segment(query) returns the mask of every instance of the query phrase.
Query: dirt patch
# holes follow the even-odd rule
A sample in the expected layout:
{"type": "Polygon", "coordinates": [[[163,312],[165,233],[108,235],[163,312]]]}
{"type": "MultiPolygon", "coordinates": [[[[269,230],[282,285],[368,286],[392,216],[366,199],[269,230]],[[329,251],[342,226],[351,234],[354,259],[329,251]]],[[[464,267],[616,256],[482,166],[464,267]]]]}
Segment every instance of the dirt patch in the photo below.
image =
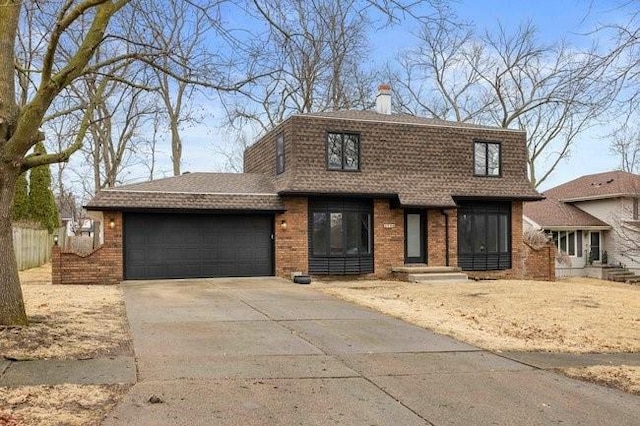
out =
{"type": "Polygon", "coordinates": [[[0,425],[5,426],[32,425],[99,425],[108,411],[114,407],[122,398],[129,387],[125,385],[76,385],[67,384],[52,386],[28,386],[17,388],[0,388],[0,425]]]}
{"type": "Polygon", "coordinates": [[[624,365],[620,366],[594,366],[582,368],[570,368],[559,370],[568,376],[617,388],[636,395],[640,395],[640,366],[629,366],[624,365]]]}
{"type": "Polygon", "coordinates": [[[30,325],[26,327],[0,327],[0,356],[18,359],[78,359],[110,355],[131,354],[132,352],[121,289],[117,286],[56,286],[48,284],[23,284],[22,289],[30,325]]]}
{"type": "Polygon", "coordinates": [[[390,282],[383,286],[365,286],[362,282],[326,283],[321,290],[347,300],[370,307],[420,326],[454,337],[483,348],[496,351],[610,352],[640,352],[640,287],[592,279],[572,279],[553,282],[506,280],[473,282],[453,284],[421,284],[390,282]],[[350,283],[358,288],[350,288],[350,283]]]}
{"type": "Polygon", "coordinates": [[[51,276],[52,272],[52,268],[50,263],[47,263],[38,267],[18,272],[22,286],[29,284],[52,284],[52,278],[51,276]]]}

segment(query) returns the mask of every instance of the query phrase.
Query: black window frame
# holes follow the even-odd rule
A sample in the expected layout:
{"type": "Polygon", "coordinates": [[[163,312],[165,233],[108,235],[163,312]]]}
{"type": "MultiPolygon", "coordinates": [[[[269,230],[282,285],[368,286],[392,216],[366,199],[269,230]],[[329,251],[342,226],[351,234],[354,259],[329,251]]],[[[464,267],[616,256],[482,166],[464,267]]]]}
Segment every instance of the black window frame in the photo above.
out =
{"type": "Polygon", "coordinates": [[[308,241],[309,273],[314,274],[344,275],[373,273],[374,265],[374,221],[372,200],[362,199],[310,198],[308,212],[308,241]],[[341,215],[339,240],[331,238],[338,235],[332,235],[331,214],[341,215]],[[349,214],[353,220],[355,214],[358,225],[355,232],[353,227],[349,227],[349,214]],[[366,241],[362,238],[364,228],[368,231],[366,241]],[[357,247],[355,251],[351,250],[354,246],[348,242],[356,242],[357,247]],[[338,252],[331,249],[339,246],[342,250],[338,252]],[[320,245],[316,239],[316,235],[321,236],[320,245]],[[366,226],[364,220],[365,216],[367,221],[366,226]],[[315,225],[321,224],[320,229],[315,225]]]}
{"type": "Polygon", "coordinates": [[[325,158],[327,170],[332,171],[355,172],[359,172],[361,169],[361,140],[360,133],[345,131],[329,131],[326,133],[325,144],[325,158]],[[356,158],[357,164],[357,168],[346,168],[345,144],[346,136],[351,136],[356,138],[357,147],[357,154],[356,158]],[[340,151],[341,163],[340,167],[332,167],[330,160],[329,145],[332,135],[340,135],[340,151]]]}
{"type": "Polygon", "coordinates": [[[484,177],[497,178],[502,177],[502,143],[497,141],[493,141],[475,140],[473,144],[473,175],[479,177],[484,177]],[[492,145],[497,146],[498,150],[498,174],[489,174],[489,146],[492,145]],[[484,153],[485,159],[483,168],[484,172],[479,174],[476,169],[476,146],[483,145],[484,147],[484,153]]]}
{"type": "Polygon", "coordinates": [[[276,136],[275,140],[276,150],[276,174],[278,175],[284,173],[285,169],[285,160],[284,133],[281,133],[276,136]]]}
{"type": "Polygon", "coordinates": [[[512,227],[512,207],[510,202],[483,202],[459,202],[458,207],[457,225],[458,235],[458,266],[465,270],[478,271],[501,270],[511,269],[513,251],[512,244],[513,240],[512,227]],[[495,225],[495,251],[489,247],[490,218],[496,218],[495,225]]]}

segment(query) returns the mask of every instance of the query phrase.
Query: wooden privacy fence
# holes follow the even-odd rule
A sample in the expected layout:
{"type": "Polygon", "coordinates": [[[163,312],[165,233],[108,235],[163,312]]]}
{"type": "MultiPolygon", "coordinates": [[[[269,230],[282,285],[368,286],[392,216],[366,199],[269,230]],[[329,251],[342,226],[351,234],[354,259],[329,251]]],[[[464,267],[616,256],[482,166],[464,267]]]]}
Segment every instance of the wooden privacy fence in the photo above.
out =
{"type": "Polygon", "coordinates": [[[19,270],[23,270],[36,267],[48,262],[51,258],[51,248],[53,244],[53,235],[49,234],[47,230],[35,229],[19,227],[13,227],[13,235],[14,249],[16,256],[19,270]]]}

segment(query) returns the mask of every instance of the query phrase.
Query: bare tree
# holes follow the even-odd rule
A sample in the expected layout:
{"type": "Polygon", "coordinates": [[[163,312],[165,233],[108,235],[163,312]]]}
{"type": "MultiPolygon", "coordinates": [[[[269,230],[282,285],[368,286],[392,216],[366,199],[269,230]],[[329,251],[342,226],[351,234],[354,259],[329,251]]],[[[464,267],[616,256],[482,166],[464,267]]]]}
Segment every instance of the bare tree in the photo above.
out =
{"type": "Polygon", "coordinates": [[[610,148],[611,152],[618,156],[620,163],[620,169],[632,173],[640,173],[640,128],[628,126],[624,126],[613,134],[610,148]]]}
{"type": "Polygon", "coordinates": [[[547,45],[538,41],[536,29],[529,23],[523,24],[512,34],[500,25],[496,31],[479,34],[472,25],[459,22],[449,14],[442,14],[439,19],[428,22],[417,35],[421,46],[401,54],[399,71],[393,77],[393,83],[396,88],[397,104],[405,111],[445,119],[527,130],[528,164],[530,182],[537,186],[546,180],[561,161],[568,156],[577,136],[596,121],[600,114],[611,104],[616,92],[615,88],[606,84],[604,76],[608,66],[590,51],[578,51],[562,42],[547,45]]]}

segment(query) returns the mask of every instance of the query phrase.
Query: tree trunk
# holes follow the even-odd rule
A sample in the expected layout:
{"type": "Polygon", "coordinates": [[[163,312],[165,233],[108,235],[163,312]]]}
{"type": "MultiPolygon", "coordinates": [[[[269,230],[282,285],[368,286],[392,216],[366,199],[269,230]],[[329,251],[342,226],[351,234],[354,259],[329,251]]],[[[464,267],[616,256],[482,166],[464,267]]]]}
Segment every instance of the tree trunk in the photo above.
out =
{"type": "Polygon", "coordinates": [[[17,179],[19,175],[19,169],[0,163],[0,325],[27,325],[27,319],[18,273],[18,267],[13,245],[13,236],[11,218],[11,212],[17,179]]]}
{"type": "Polygon", "coordinates": [[[172,155],[171,160],[172,158],[173,170],[174,176],[179,176],[181,172],[182,143],[178,127],[177,117],[171,116],[171,120],[170,124],[171,130],[172,155]]]}

